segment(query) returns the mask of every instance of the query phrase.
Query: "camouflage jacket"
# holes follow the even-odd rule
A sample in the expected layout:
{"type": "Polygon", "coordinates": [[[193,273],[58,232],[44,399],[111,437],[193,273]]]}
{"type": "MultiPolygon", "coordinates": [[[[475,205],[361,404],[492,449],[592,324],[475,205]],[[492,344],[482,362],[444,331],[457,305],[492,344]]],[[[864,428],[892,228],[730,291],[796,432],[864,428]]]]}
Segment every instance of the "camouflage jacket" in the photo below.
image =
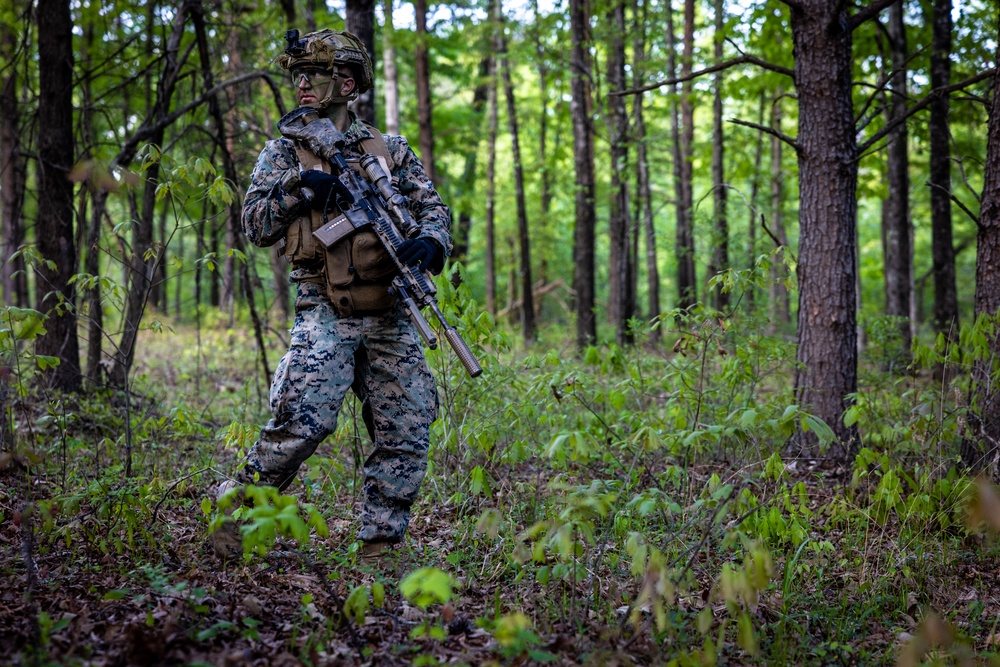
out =
{"type": "MultiPolygon", "coordinates": [[[[309,205],[295,186],[287,193],[282,186],[283,179],[290,170],[298,171],[300,167],[293,142],[285,137],[268,141],[258,158],[244,202],[242,213],[242,224],[244,232],[253,244],[263,247],[271,246],[283,239],[289,226],[302,215],[309,215],[309,205]]],[[[421,235],[435,240],[444,249],[445,257],[451,254],[450,213],[428,177],[420,161],[402,136],[382,135],[392,159],[392,179],[401,194],[408,199],[410,212],[421,228],[421,235]]],[[[342,152],[346,160],[356,159],[361,156],[359,144],[362,140],[372,138],[369,128],[351,112],[352,124],[345,133],[347,143],[342,152]]],[[[294,267],[290,277],[293,282],[321,275],[322,267],[294,267]]]]}

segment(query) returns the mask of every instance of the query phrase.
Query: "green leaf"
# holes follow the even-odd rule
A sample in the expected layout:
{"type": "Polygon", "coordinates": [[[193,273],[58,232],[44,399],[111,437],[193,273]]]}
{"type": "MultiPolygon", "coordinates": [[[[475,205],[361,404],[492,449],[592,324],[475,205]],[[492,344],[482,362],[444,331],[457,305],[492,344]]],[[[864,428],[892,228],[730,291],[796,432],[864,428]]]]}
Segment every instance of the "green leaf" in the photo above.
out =
{"type": "Polygon", "coordinates": [[[60,364],[60,360],[58,357],[42,355],[36,355],[35,359],[40,369],[44,371],[50,368],[54,368],[60,364]]]}
{"type": "Polygon", "coordinates": [[[115,589],[109,591],[104,595],[103,600],[107,601],[110,600],[118,600],[122,599],[128,595],[128,589],[115,589]]]}

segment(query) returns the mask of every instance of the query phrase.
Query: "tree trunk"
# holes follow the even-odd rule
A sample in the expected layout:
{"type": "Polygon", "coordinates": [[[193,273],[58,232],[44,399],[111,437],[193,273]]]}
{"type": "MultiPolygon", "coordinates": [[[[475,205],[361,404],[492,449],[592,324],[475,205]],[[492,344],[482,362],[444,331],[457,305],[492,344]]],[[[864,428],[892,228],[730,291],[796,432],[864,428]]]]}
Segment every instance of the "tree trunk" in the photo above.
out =
{"type": "MultiPolygon", "coordinates": [[[[794,386],[797,405],[826,421],[840,440],[829,451],[834,460],[847,461],[857,442],[856,428],[845,426],[842,417],[857,386],[856,275],[856,193],[858,156],[852,99],[852,38],[844,1],[802,0],[790,8],[795,57],[795,79],[799,102],[798,156],[800,191],[799,207],[800,233],[797,267],[799,290],[797,367],[794,386]]],[[[818,455],[817,440],[812,432],[798,434],[801,454],[818,455]]]]}
{"type": "MultiPolygon", "coordinates": [[[[783,215],[783,175],[782,164],[783,142],[772,134],[771,141],[771,178],[770,183],[771,205],[771,231],[778,246],[788,248],[788,241],[783,215]]],[[[789,324],[791,316],[790,295],[785,283],[787,267],[782,262],[773,262],[771,266],[769,293],[770,320],[769,331],[772,335],[789,324]]],[[[782,88],[778,88],[773,101],[771,127],[780,133],[783,114],[781,106],[783,94],[782,88]]]]}
{"type": "MultiPolygon", "coordinates": [[[[375,0],[346,0],[345,29],[360,38],[366,49],[373,64],[375,63],[374,38],[374,12],[375,0]]],[[[373,88],[359,95],[356,101],[352,103],[351,107],[360,118],[375,126],[376,120],[375,96],[376,92],[373,84],[373,88]]]]}
{"type": "MultiPolygon", "coordinates": [[[[501,36],[501,67],[507,105],[508,126],[511,136],[518,228],[518,246],[520,262],[520,281],[522,296],[522,305],[520,312],[523,338],[527,346],[536,340],[535,312],[533,304],[529,231],[526,207],[522,158],[519,145],[519,131],[514,93],[506,38],[501,36]]],[[[498,11],[502,18],[502,9],[498,0],[498,11]]],[[[502,35],[503,27],[501,22],[500,27],[502,35]]]]}
{"type": "Polygon", "coordinates": [[[75,311],[75,289],[69,280],[77,271],[78,260],[73,231],[73,185],[68,178],[74,156],[72,103],[73,71],[72,25],[69,0],[39,0],[37,7],[39,86],[38,123],[45,131],[38,136],[38,217],[35,230],[38,250],[43,259],[54,264],[52,269],[43,264],[36,267],[36,302],[40,311],[47,314],[46,333],[36,341],[36,354],[57,357],[61,363],[46,373],[49,386],[65,391],[75,391],[81,388],[81,373],[75,311]]]}
{"type": "Polygon", "coordinates": [[[415,61],[415,82],[417,91],[417,112],[419,128],[419,136],[420,156],[426,172],[431,181],[438,184],[434,162],[434,145],[430,80],[429,51],[427,27],[426,21],[428,8],[427,0],[414,0],[416,28],[415,61]]]}
{"type": "MultiPolygon", "coordinates": [[[[711,262],[708,272],[709,279],[729,267],[728,247],[727,194],[724,170],[724,144],[722,91],[723,73],[719,72],[714,76],[713,95],[713,139],[712,158],[714,235],[711,262]]],[[[714,53],[715,62],[720,63],[723,59],[724,20],[722,0],[715,0],[714,53]]],[[[727,310],[729,303],[729,294],[723,293],[720,286],[713,291],[712,298],[714,307],[720,311],[727,310]]]]}
{"type": "MultiPolygon", "coordinates": [[[[659,277],[656,246],[656,233],[652,209],[652,201],[647,150],[647,141],[643,107],[644,97],[640,94],[633,97],[633,138],[636,148],[637,184],[637,209],[644,235],[648,318],[657,318],[661,311],[659,277]]],[[[648,2],[643,2],[640,11],[637,1],[633,6],[634,25],[633,58],[633,85],[638,87],[644,84],[646,52],[645,41],[645,28],[647,24],[648,2]]],[[[662,339],[662,327],[658,326],[649,329],[649,339],[651,343],[656,344],[662,339]]]]}
{"type": "MultiPolygon", "coordinates": [[[[757,130],[754,158],[754,163],[750,197],[749,216],[747,231],[747,267],[752,269],[756,265],[757,253],[757,236],[758,216],[756,208],[760,185],[760,175],[763,153],[763,137],[765,133],[761,130],[757,130]]],[[[756,297],[756,289],[750,286],[745,295],[747,311],[752,313],[755,309],[756,297]]],[[[767,95],[766,91],[761,91],[757,125],[763,126],[767,95]]]]}
{"type": "MultiPolygon", "coordinates": [[[[954,246],[952,237],[950,137],[949,120],[949,98],[941,95],[931,102],[929,124],[930,164],[930,198],[932,237],[932,261],[934,285],[934,329],[952,338],[957,337],[958,313],[954,246]]],[[[930,68],[930,87],[935,89],[950,85],[950,60],[952,36],[952,0],[934,0],[931,18],[933,35],[930,68]]]]}
{"type": "Polygon", "coordinates": [[[596,341],[595,295],[595,216],[594,201],[595,193],[593,135],[591,108],[591,66],[589,52],[589,17],[586,0],[569,0],[572,45],[570,57],[571,75],[571,111],[574,145],[575,189],[575,227],[573,252],[577,345],[581,350],[596,341]]]}
{"type": "Polygon", "coordinates": [[[393,8],[394,0],[384,0],[383,54],[383,84],[385,91],[385,133],[395,135],[399,135],[399,113],[398,76],[396,64],[393,16],[393,8]]]}
{"type": "MultiPolygon", "coordinates": [[[[694,132],[693,109],[693,82],[689,80],[682,84],[680,108],[681,121],[680,138],[680,173],[676,238],[676,247],[678,270],[679,307],[686,308],[694,306],[697,302],[697,282],[695,264],[695,252],[693,222],[693,142],[694,132]]],[[[694,24],[694,0],[684,0],[684,27],[681,77],[689,76],[692,71],[693,62],[694,24]]]]}
{"type": "MultiPolygon", "coordinates": [[[[975,316],[994,318],[1000,313],[1000,70],[994,77],[987,132],[987,147],[977,240],[975,307],[975,316]]],[[[989,350],[973,364],[972,383],[966,433],[963,439],[961,455],[965,464],[973,470],[989,470],[993,479],[1000,479],[1000,390],[997,386],[996,360],[1000,352],[1000,336],[994,333],[989,341],[989,350]]]]}
{"type": "MultiPolygon", "coordinates": [[[[496,183],[495,177],[496,155],[496,147],[498,131],[498,90],[495,58],[491,56],[489,66],[490,73],[488,93],[488,150],[486,170],[485,254],[486,310],[495,318],[497,314],[497,292],[496,269],[495,215],[496,183]]],[[[493,47],[492,52],[496,53],[500,50],[493,47]]],[[[490,42],[497,44],[495,36],[490,42]]],[[[495,3],[499,0],[490,0],[495,3]]]]}
{"type": "MultiPolygon", "coordinates": [[[[615,329],[616,342],[620,345],[630,344],[633,340],[628,331],[628,321],[634,314],[634,299],[630,301],[629,276],[629,212],[627,179],[628,167],[628,118],[624,96],[608,96],[606,119],[609,134],[611,177],[609,216],[609,297],[608,317],[615,329]]],[[[607,14],[607,27],[609,36],[607,64],[607,82],[611,90],[625,90],[625,9],[623,0],[615,0],[607,14]]]]}
{"type": "MultiPolygon", "coordinates": [[[[888,136],[887,157],[888,197],[884,203],[883,216],[885,314],[899,318],[901,365],[908,366],[912,334],[910,315],[912,288],[912,238],[908,199],[909,194],[907,130],[905,122],[901,122],[888,136]]],[[[898,121],[906,116],[906,76],[906,39],[902,3],[896,3],[890,7],[888,32],[890,44],[892,74],[890,81],[889,121],[898,121]]]]}
{"type": "Polygon", "coordinates": [[[532,31],[534,39],[541,106],[539,117],[539,147],[538,162],[540,166],[541,190],[540,194],[541,216],[543,226],[548,225],[548,217],[551,206],[551,177],[548,164],[547,144],[549,100],[548,85],[549,71],[546,60],[546,54],[541,39],[539,0],[532,0],[532,8],[535,19],[532,31]]]}
{"type": "Polygon", "coordinates": [[[479,72],[480,76],[473,95],[472,106],[475,137],[466,154],[461,184],[461,192],[457,224],[452,231],[453,243],[452,262],[463,262],[469,250],[469,236],[471,232],[472,217],[471,213],[476,185],[476,176],[482,113],[487,101],[489,85],[490,55],[480,59],[479,72]]]}
{"type": "Polygon", "coordinates": [[[0,74],[0,217],[0,291],[6,304],[25,307],[29,305],[24,258],[9,259],[24,242],[24,235],[22,215],[26,176],[26,162],[20,150],[20,115],[17,96],[18,82],[16,63],[17,43],[18,35],[6,21],[0,21],[0,61],[9,64],[0,74]]]}

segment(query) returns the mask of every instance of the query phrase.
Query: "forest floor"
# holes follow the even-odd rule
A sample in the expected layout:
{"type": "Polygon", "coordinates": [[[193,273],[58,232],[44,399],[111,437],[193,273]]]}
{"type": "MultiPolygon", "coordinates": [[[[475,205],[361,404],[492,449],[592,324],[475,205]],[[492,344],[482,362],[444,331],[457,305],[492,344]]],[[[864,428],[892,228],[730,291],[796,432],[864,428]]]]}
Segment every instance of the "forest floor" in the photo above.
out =
{"type": "MultiPolygon", "coordinates": [[[[230,332],[203,340],[205,356],[191,362],[192,332],[180,329],[164,339],[146,335],[138,390],[127,405],[133,430],[131,477],[123,469],[125,400],[119,395],[22,399],[14,406],[22,448],[0,460],[0,663],[88,665],[344,665],[509,664],[620,665],[997,663],[1000,646],[1000,549],[995,538],[968,528],[970,506],[989,522],[995,488],[957,476],[948,463],[874,446],[850,464],[775,457],[763,431],[692,452],[642,434],[642,423],[662,426],[669,399],[619,406],[615,393],[639,356],[617,367],[560,360],[555,371],[521,359],[517,387],[509,376],[483,377],[496,400],[480,412],[447,410],[442,420],[463,428],[436,428],[430,470],[405,543],[374,564],[361,563],[354,538],[360,514],[356,462],[365,443],[345,407],[345,426],[325,442],[287,494],[318,509],[326,528],[297,541],[288,530],[264,554],[222,563],[207,546],[213,489],[233,468],[267,413],[247,365],[253,344],[230,332]],[[559,395],[577,385],[591,391],[574,402],[559,395]],[[489,444],[475,436],[489,425],[489,444]],[[631,410],[631,422],[610,421],[631,410]]],[[[461,404],[470,385],[448,375],[441,394],[461,404]]],[[[672,383],[665,370],[661,385],[644,387],[652,396],[672,383]]],[[[754,421],[746,412],[730,420],[754,421]]],[[[676,431],[693,430],[673,419],[676,431]]]]}

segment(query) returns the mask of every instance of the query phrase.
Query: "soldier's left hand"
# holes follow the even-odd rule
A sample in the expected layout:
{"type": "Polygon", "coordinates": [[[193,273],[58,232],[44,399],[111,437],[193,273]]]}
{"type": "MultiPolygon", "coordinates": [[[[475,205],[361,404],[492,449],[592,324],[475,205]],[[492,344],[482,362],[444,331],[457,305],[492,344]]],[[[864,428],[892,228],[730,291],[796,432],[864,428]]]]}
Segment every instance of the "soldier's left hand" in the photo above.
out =
{"type": "Polygon", "coordinates": [[[314,209],[322,211],[332,209],[335,205],[344,211],[354,203],[354,199],[350,191],[336,177],[318,170],[305,170],[300,173],[299,177],[300,187],[307,188],[312,191],[313,195],[310,200],[310,204],[314,209]]]}

